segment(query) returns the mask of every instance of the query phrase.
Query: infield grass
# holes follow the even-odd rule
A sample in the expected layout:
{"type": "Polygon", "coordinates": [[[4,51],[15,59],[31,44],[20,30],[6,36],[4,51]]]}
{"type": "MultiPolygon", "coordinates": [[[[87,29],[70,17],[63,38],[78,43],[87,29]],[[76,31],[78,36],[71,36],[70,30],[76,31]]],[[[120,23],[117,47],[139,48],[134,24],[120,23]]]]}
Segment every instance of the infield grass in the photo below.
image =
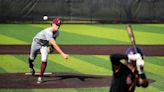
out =
{"type": "MultiPolygon", "coordinates": [[[[99,24],[87,25],[83,24],[79,25],[75,24],[63,24],[60,29],[61,33],[60,31],[61,34],[57,40],[59,44],[129,44],[130,42],[127,33],[125,24],[99,24]]],[[[0,38],[4,39],[2,40],[0,40],[0,44],[30,44],[32,40],[36,33],[43,29],[47,27],[49,27],[49,25],[45,24],[0,24],[0,38]]],[[[162,24],[133,24],[134,33],[136,38],[136,43],[139,44],[164,44],[164,41],[161,40],[164,39],[164,25],[162,24]]]]}
{"type": "MultiPolygon", "coordinates": [[[[126,30],[126,25],[122,24],[97,24],[91,25],[79,24],[81,25],[73,24],[65,24],[61,26],[61,34],[57,41],[60,44],[109,44],[107,45],[114,44],[130,44],[130,42],[126,30]]],[[[63,59],[60,55],[56,54],[50,54],[48,60],[48,65],[46,71],[49,72],[63,72],[88,74],[99,75],[112,75],[111,64],[109,61],[109,56],[105,55],[70,55],[70,59],[67,61],[63,59]]],[[[42,29],[50,25],[44,24],[0,24],[0,44],[30,44],[34,35],[42,29]]],[[[148,88],[145,89],[141,88],[137,88],[135,92],[164,92],[164,79],[163,81],[164,75],[164,57],[150,57],[146,56],[145,59],[145,71],[149,79],[155,80],[155,82],[150,84],[148,88]]],[[[133,27],[137,43],[138,44],[164,44],[164,24],[134,24],[133,27]]],[[[0,73],[21,73],[28,72],[28,65],[27,61],[28,55],[0,55],[0,73]]],[[[43,92],[47,91],[52,92],[108,92],[110,87],[95,87],[91,88],[68,88],[46,89],[0,89],[0,92],[43,92]]],[[[35,64],[35,68],[38,72],[40,68],[40,54],[36,59],[35,64]]]]}
{"type": "MultiPolygon", "coordinates": [[[[49,72],[55,72],[66,73],[64,72],[71,73],[78,73],[96,75],[112,75],[111,66],[111,64],[108,59],[108,56],[104,55],[90,55],[92,56],[86,55],[71,55],[70,59],[66,61],[59,55],[50,55],[49,57],[47,69],[46,71],[49,72]]],[[[164,76],[164,72],[163,68],[164,62],[160,62],[163,61],[164,61],[164,57],[145,57],[145,71],[147,75],[148,78],[151,79],[155,80],[155,82],[150,84],[148,88],[145,89],[141,88],[137,88],[137,91],[135,92],[146,92],[144,91],[153,92],[160,92],[164,91],[163,84],[164,86],[164,79],[163,81],[164,76]]],[[[28,72],[28,68],[27,60],[26,60],[28,56],[26,55],[0,55],[1,64],[0,67],[0,72],[3,73],[17,73],[28,72]]],[[[41,89],[31,89],[31,91],[30,92],[42,92],[46,90],[48,90],[51,92],[63,92],[64,90],[68,92],[107,92],[108,89],[109,91],[109,87],[103,87],[98,88],[78,88],[72,89],[74,88],[66,89],[44,89],[41,91],[41,89]]],[[[40,67],[40,55],[39,55],[36,60],[35,63],[35,70],[38,71],[39,71],[40,67]]],[[[0,89],[0,91],[4,90],[5,92],[18,92],[22,89],[9,89],[5,90],[6,89],[0,89]]],[[[29,91],[29,89],[26,90],[29,91]]]]}

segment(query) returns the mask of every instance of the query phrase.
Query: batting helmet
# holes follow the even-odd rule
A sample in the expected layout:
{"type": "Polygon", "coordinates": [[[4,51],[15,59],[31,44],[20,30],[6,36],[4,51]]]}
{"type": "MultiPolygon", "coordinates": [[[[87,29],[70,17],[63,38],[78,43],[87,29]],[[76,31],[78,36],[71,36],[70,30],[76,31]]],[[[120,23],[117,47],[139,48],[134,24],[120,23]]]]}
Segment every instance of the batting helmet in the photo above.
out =
{"type": "Polygon", "coordinates": [[[140,53],[143,59],[143,50],[141,48],[137,47],[136,48],[137,52],[136,53],[134,47],[129,47],[126,51],[125,55],[126,53],[126,55],[131,54],[133,54],[140,53]]]}

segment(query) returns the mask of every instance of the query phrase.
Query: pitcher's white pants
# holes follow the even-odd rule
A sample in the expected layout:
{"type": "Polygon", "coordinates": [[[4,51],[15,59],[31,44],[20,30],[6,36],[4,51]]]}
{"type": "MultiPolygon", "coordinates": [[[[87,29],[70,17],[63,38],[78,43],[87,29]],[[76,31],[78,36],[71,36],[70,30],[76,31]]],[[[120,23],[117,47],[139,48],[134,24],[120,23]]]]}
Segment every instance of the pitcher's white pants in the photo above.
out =
{"type": "Polygon", "coordinates": [[[39,50],[40,50],[41,56],[41,61],[43,62],[47,62],[48,55],[49,51],[49,47],[47,46],[42,46],[36,42],[34,41],[33,40],[31,47],[30,54],[29,58],[32,60],[36,60],[35,59],[37,55],[39,50]]]}

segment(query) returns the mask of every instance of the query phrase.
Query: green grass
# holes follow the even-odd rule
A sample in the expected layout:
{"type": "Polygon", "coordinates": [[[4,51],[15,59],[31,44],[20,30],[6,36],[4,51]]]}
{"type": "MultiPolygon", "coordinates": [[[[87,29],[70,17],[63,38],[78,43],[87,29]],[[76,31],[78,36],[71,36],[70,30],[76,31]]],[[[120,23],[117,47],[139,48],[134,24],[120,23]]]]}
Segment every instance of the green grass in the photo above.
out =
{"type": "MultiPolygon", "coordinates": [[[[96,74],[107,75],[111,74],[110,66],[107,65],[111,64],[108,62],[108,58],[104,56],[90,55],[92,56],[84,55],[71,55],[71,57],[67,60],[63,59],[62,56],[58,55],[54,54],[56,55],[49,55],[48,61],[48,65],[47,70],[49,72],[72,72],[76,73],[91,74],[96,74]],[[98,63],[95,63],[96,62],[98,63]]],[[[27,64],[27,60],[28,56],[26,55],[0,55],[1,65],[0,64],[1,69],[0,73],[7,73],[5,72],[13,73],[18,72],[16,73],[28,72],[27,64]],[[20,67],[15,67],[18,66],[20,67]]],[[[40,55],[39,55],[36,60],[35,63],[36,66],[35,67],[36,71],[39,71],[40,67],[40,55]]]]}
{"type": "MultiPolygon", "coordinates": [[[[48,61],[47,72],[61,72],[80,73],[84,74],[103,75],[112,75],[111,66],[111,64],[108,59],[108,56],[104,55],[90,55],[92,56],[86,55],[71,55],[70,59],[68,60],[64,60],[60,55],[54,54],[56,55],[50,55],[48,61]]],[[[143,92],[147,91],[152,92],[160,92],[164,91],[163,84],[164,86],[164,79],[163,81],[164,76],[164,72],[163,68],[164,62],[164,57],[147,57],[149,56],[145,57],[145,71],[147,75],[148,78],[151,79],[155,80],[155,82],[149,85],[149,87],[145,89],[141,88],[137,88],[137,91],[135,92],[143,92]]],[[[26,55],[0,55],[1,64],[0,65],[0,73],[17,73],[28,72],[27,60],[28,56],[26,55]]],[[[102,87],[98,88],[80,88],[72,89],[74,88],[64,89],[45,89],[41,91],[41,89],[28,89],[25,91],[29,91],[33,92],[37,91],[41,92],[45,90],[52,91],[53,92],[57,91],[58,92],[68,91],[66,92],[107,92],[108,89],[109,91],[109,87],[105,87],[101,88],[102,87]]],[[[35,67],[36,71],[39,71],[40,65],[40,55],[39,55],[36,60],[35,63],[35,67]]],[[[20,89],[9,89],[5,90],[5,89],[0,89],[0,92],[4,90],[7,92],[18,92],[22,90],[20,89]]]]}
{"type": "Polygon", "coordinates": [[[0,92],[5,92],[3,91],[8,92],[14,92],[12,91],[17,92],[108,92],[109,90],[109,88],[105,87],[101,87],[99,88],[70,88],[56,89],[25,89],[27,90],[23,89],[12,89],[14,90],[8,89],[0,89],[0,92]]]}
{"type": "MultiPolygon", "coordinates": [[[[57,40],[59,44],[128,44],[130,43],[129,40],[126,29],[126,25],[124,24],[101,24],[87,25],[83,24],[79,25],[75,24],[63,24],[60,29],[61,30],[61,34],[57,40]]],[[[0,24],[0,38],[4,39],[2,40],[0,40],[0,44],[30,44],[32,40],[36,33],[45,28],[49,26],[50,25],[44,24],[0,24]]],[[[137,44],[164,44],[164,41],[162,41],[160,40],[164,39],[163,33],[164,35],[164,24],[133,24],[134,33],[135,35],[137,44]]]]}
{"type": "MultiPolygon", "coordinates": [[[[122,24],[97,24],[91,25],[79,24],[81,25],[73,24],[65,24],[61,26],[61,34],[57,40],[59,44],[115,44],[130,44],[129,39],[126,30],[126,25],[122,24]]],[[[55,54],[50,54],[48,60],[48,65],[46,71],[49,72],[63,72],[88,74],[99,75],[112,75],[111,64],[109,61],[109,56],[105,55],[70,55],[69,60],[64,60],[61,55],[55,54]]],[[[30,44],[34,35],[42,29],[49,26],[45,24],[0,24],[0,44],[30,44]]],[[[145,89],[141,88],[137,88],[135,92],[164,92],[164,67],[163,69],[164,63],[164,57],[151,57],[145,56],[145,71],[149,79],[155,80],[155,82],[149,85],[149,87],[145,89]]],[[[164,44],[164,41],[161,39],[164,39],[164,24],[133,24],[133,27],[137,43],[138,44],[164,44]]],[[[28,72],[28,65],[27,61],[28,55],[0,55],[0,73],[21,73],[28,72]]],[[[68,88],[46,89],[0,89],[0,92],[42,92],[48,91],[51,92],[108,92],[110,87],[97,87],[93,88],[68,88]]],[[[35,63],[35,68],[38,72],[40,68],[40,55],[37,56],[35,63]]]]}

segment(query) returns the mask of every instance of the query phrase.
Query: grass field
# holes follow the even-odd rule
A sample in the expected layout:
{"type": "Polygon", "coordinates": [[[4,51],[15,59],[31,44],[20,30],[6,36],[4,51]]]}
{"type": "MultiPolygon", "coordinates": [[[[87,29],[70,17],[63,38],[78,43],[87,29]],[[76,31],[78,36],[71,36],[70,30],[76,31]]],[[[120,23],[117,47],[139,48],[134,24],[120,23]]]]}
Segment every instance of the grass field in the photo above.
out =
{"type": "MultiPolygon", "coordinates": [[[[122,24],[96,24],[92,25],[78,24],[65,24],[60,27],[61,34],[57,40],[59,44],[115,44],[129,44],[130,42],[126,31],[126,25],[122,24]]],[[[69,72],[86,74],[101,75],[112,75],[111,66],[107,55],[71,55],[70,59],[66,62],[60,55],[54,54],[56,55],[49,55],[48,63],[47,72],[69,72]]],[[[50,25],[44,24],[0,24],[0,44],[30,44],[32,39],[34,35],[42,29],[50,25]]],[[[153,83],[146,89],[141,88],[137,88],[136,92],[164,92],[164,79],[163,81],[164,75],[164,57],[153,57],[145,56],[145,71],[149,79],[157,80],[153,83]]],[[[134,32],[136,39],[137,44],[164,44],[164,24],[134,24],[133,26],[134,32]]],[[[0,73],[17,73],[28,72],[28,66],[27,61],[28,55],[21,55],[0,55],[0,73]]],[[[110,87],[97,87],[93,88],[69,88],[59,89],[61,88],[55,89],[0,89],[0,92],[42,92],[48,91],[51,92],[108,92],[110,87]]],[[[36,71],[39,71],[40,65],[40,55],[36,58],[35,67],[36,71]]]]}

